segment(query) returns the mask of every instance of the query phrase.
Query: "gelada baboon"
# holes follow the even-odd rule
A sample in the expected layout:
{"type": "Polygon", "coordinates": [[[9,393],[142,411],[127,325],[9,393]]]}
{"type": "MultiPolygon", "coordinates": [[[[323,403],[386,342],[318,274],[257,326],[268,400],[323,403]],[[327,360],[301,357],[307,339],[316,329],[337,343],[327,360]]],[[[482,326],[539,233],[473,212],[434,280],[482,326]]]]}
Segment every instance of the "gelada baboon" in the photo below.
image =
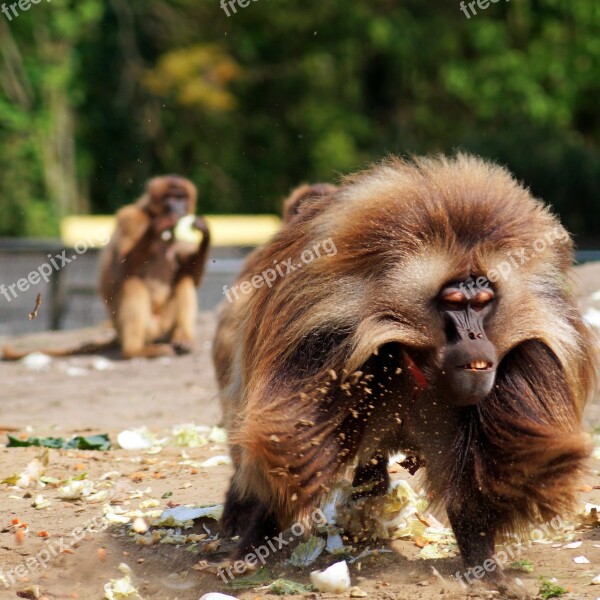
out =
{"type": "Polygon", "coordinates": [[[203,218],[197,217],[192,226],[203,233],[201,243],[178,240],[173,231],[181,218],[195,213],[197,191],[191,181],[176,175],[154,177],[147,184],[145,194],[135,203],[118,210],[115,230],[101,257],[100,280],[100,293],[107,307],[116,331],[123,355],[128,358],[139,356],[151,357],[191,351],[193,343],[197,306],[196,287],[200,285],[208,256],[209,231],[203,218]]]}
{"type": "MultiPolygon", "coordinates": [[[[217,323],[217,330],[213,346],[213,361],[219,388],[223,391],[230,383],[229,376],[236,344],[235,340],[236,324],[245,296],[241,295],[237,298],[230,294],[226,296],[218,310],[217,323]]],[[[282,203],[282,214],[284,226],[296,219],[301,220],[311,206],[310,214],[320,211],[336,189],[332,184],[318,183],[316,184],[304,184],[294,189],[282,203]]],[[[248,255],[234,285],[244,281],[249,281],[256,273],[256,261],[259,255],[259,249],[248,255]]],[[[222,403],[222,410],[225,422],[231,412],[235,413],[238,408],[230,403],[222,403]]]]}
{"type": "Polygon", "coordinates": [[[393,159],[344,179],[325,205],[286,225],[254,258],[255,273],[299,254],[319,240],[331,237],[337,248],[336,255],[324,256],[249,294],[240,305],[233,335],[234,348],[224,402],[241,410],[227,422],[235,471],[226,500],[223,523],[228,532],[241,535],[236,558],[311,512],[349,465],[356,464],[354,485],[378,495],[388,488],[387,456],[401,450],[424,463],[427,483],[433,502],[446,510],[466,566],[480,565],[492,556],[498,533],[519,530],[532,520],[552,518],[571,508],[578,475],[591,447],[579,424],[583,407],[594,386],[594,343],[574,303],[567,276],[574,255],[571,240],[556,218],[503,168],[465,154],[450,158],[393,159]]]}

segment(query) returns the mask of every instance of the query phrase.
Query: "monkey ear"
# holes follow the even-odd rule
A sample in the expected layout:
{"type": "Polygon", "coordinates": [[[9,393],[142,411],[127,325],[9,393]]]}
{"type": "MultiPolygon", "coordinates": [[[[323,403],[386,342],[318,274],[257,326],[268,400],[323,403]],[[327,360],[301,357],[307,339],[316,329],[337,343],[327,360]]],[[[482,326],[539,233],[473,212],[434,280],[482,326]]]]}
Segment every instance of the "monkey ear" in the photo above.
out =
{"type": "Polygon", "coordinates": [[[158,196],[164,184],[164,176],[156,176],[147,181],[144,187],[144,193],[138,200],[136,204],[141,209],[148,212],[151,212],[152,204],[152,200],[158,196]]]}
{"type": "Polygon", "coordinates": [[[162,176],[155,176],[147,181],[145,187],[145,193],[150,196],[154,196],[158,193],[160,188],[163,187],[165,178],[162,176]]]}
{"type": "Polygon", "coordinates": [[[300,212],[303,203],[308,200],[324,197],[336,191],[336,186],[324,183],[311,184],[313,185],[303,184],[294,189],[288,197],[283,202],[283,218],[285,222],[289,222],[293,218],[300,212]]]}

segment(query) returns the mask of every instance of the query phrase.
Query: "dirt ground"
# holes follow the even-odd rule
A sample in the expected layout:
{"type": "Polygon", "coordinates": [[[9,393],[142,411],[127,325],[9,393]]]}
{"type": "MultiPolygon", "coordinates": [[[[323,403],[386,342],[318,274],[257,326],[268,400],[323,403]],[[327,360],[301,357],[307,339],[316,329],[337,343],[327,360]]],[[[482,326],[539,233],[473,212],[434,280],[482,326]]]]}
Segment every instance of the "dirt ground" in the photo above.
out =
{"type": "MultiPolygon", "coordinates": [[[[131,580],[144,600],[196,600],[205,592],[220,591],[246,600],[269,597],[269,592],[259,588],[242,590],[231,587],[211,572],[194,569],[203,555],[198,552],[218,531],[215,521],[205,519],[182,533],[191,537],[170,539],[172,531],[146,545],[135,541],[131,529],[137,515],[159,514],[165,508],[186,504],[221,504],[231,471],[229,465],[205,466],[202,461],[228,453],[223,442],[215,439],[197,448],[173,441],[149,451],[116,449],[96,451],[0,447],[0,490],[0,599],[27,597],[103,599],[105,583],[124,577],[125,562],[131,580]],[[87,485],[82,498],[66,499],[64,486],[87,485]],[[13,474],[21,475],[29,469],[30,486],[14,485],[13,474]]],[[[108,433],[114,445],[121,431],[144,426],[158,438],[173,438],[172,427],[187,423],[212,426],[219,423],[220,415],[210,357],[214,315],[204,312],[199,320],[197,349],[192,355],[168,359],[123,361],[86,356],[52,360],[51,364],[1,363],[2,399],[0,405],[0,428],[20,438],[31,435],[64,437],[108,433]]],[[[467,592],[450,577],[462,568],[459,557],[420,559],[421,544],[408,540],[388,543],[393,552],[364,558],[350,565],[351,581],[371,598],[390,600],[479,597],[490,598],[495,594],[471,589],[467,592]]],[[[511,582],[518,578],[531,596],[539,591],[541,576],[558,579],[556,583],[567,590],[566,598],[599,598],[600,587],[590,583],[600,572],[600,528],[579,526],[557,541],[520,548],[518,559],[530,561],[533,572],[508,571],[511,582]],[[567,542],[582,541],[578,547],[566,548],[567,542]]],[[[270,566],[270,581],[279,576],[307,585],[311,569],[327,567],[337,560],[326,552],[309,568],[286,566],[283,551],[270,566]]],[[[600,289],[600,264],[578,268],[583,308],[600,310],[600,297],[591,295],[600,289]]],[[[98,330],[38,335],[12,341],[34,347],[62,345],[73,340],[87,339],[98,330]]],[[[600,505],[600,462],[592,459],[589,474],[581,484],[580,511],[587,502],[600,505]]],[[[586,419],[589,427],[600,425],[597,403],[588,408],[586,419]]],[[[405,473],[396,473],[409,480],[413,479],[405,473]]]]}

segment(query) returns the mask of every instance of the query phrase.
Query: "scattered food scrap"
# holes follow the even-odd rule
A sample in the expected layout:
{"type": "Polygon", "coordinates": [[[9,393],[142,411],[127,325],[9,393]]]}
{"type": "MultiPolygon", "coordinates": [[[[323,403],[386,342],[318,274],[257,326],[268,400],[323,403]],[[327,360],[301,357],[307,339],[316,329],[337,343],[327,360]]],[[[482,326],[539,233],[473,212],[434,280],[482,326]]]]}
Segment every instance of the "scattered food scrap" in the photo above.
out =
{"type": "Polygon", "coordinates": [[[42,303],[42,294],[38,293],[33,311],[28,314],[29,320],[34,320],[37,316],[38,310],[40,307],[42,303]]]}

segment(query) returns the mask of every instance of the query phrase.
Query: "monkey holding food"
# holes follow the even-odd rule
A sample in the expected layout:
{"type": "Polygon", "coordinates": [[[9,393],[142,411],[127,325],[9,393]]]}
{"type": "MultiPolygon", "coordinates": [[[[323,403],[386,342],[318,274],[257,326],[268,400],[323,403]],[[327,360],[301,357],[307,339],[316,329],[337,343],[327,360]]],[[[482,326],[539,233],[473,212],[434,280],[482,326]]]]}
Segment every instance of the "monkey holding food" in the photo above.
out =
{"type": "Polygon", "coordinates": [[[572,508],[579,476],[591,447],[580,426],[583,406],[595,388],[595,344],[577,309],[567,278],[574,255],[571,239],[555,217],[504,169],[481,159],[459,153],[456,157],[391,159],[347,178],[320,203],[311,203],[252,257],[253,273],[300,254],[318,240],[332,237],[338,253],[311,262],[234,302],[235,320],[227,324],[231,350],[224,347],[217,331],[215,361],[229,361],[221,389],[235,472],[228,492],[222,522],[228,534],[241,536],[234,557],[239,559],[270,536],[301,520],[322,501],[349,465],[356,465],[353,485],[371,495],[384,494],[389,487],[388,456],[402,450],[424,463],[427,486],[434,504],[446,510],[467,568],[482,564],[493,556],[495,540],[503,532],[518,532],[532,521],[551,518],[572,508]]]}
{"type": "MultiPolygon", "coordinates": [[[[203,218],[195,216],[197,190],[192,182],[178,175],[157,176],[147,182],[145,194],[136,202],[117,211],[115,230],[100,257],[100,294],[107,307],[116,332],[116,338],[97,340],[66,348],[45,348],[38,351],[56,357],[105,352],[119,348],[125,358],[161,356],[186,353],[192,350],[198,305],[196,291],[202,280],[208,256],[210,232],[203,218]],[[201,232],[201,241],[197,240],[197,232],[201,232]]],[[[30,354],[33,350],[19,350],[6,345],[3,349],[2,360],[18,360],[30,354]]]]}
{"type": "Polygon", "coordinates": [[[207,261],[210,235],[203,217],[194,217],[198,192],[192,181],[176,175],[154,177],[147,184],[145,194],[135,203],[118,210],[116,227],[111,239],[103,251],[100,262],[100,293],[106,305],[115,328],[123,355],[128,358],[140,356],[151,357],[189,352],[193,345],[195,323],[198,309],[196,289],[201,283],[207,261]],[[178,240],[178,226],[185,220],[190,220],[193,228],[202,233],[200,244],[192,239],[178,240]]]}

